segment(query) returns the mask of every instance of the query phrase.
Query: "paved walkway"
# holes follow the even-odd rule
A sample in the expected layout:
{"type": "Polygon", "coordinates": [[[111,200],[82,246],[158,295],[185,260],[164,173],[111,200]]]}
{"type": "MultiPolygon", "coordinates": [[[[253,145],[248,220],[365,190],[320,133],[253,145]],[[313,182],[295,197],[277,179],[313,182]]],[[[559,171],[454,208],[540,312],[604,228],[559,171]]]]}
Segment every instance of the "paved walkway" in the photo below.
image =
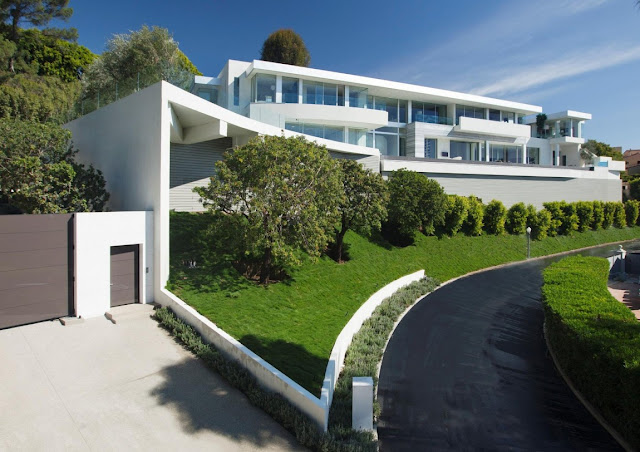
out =
{"type": "Polygon", "coordinates": [[[147,315],[127,319],[115,325],[104,318],[91,319],[77,325],[63,326],[58,321],[44,322],[0,331],[0,451],[86,451],[173,450],[248,451],[259,450],[276,451],[301,449],[293,437],[264,413],[251,405],[244,396],[206,368],[175,342],[147,315]]]}
{"type": "Polygon", "coordinates": [[[609,281],[608,285],[609,291],[615,298],[629,308],[640,321],[640,279],[639,275],[628,275],[627,279],[623,281],[609,281]]]}
{"type": "MultiPolygon", "coordinates": [[[[382,363],[378,394],[382,409],[379,430],[382,451],[424,450],[620,450],[619,446],[574,396],[557,372],[546,348],[542,330],[544,316],[540,301],[541,271],[550,260],[521,263],[477,274],[444,286],[418,303],[404,318],[392,336],[382,363]]],[[[600,250],[582,254],[608,255],[612,245],[600,250]]]]}

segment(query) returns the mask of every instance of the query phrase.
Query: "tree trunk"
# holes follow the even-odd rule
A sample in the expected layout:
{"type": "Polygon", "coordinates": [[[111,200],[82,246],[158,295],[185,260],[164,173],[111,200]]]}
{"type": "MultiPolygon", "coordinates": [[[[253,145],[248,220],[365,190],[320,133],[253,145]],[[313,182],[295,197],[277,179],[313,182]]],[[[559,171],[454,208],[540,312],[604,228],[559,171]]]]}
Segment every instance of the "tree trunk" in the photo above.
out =
{"type": "Polygon", "coordinates": [[[336,235],[336,254],[337,262],[339,263],[343,262],[342,258],[343,248],[343,241],[346,230],[342,229],[344,230],[338,232],[336,235]]]}
{"type": "Polygon", "coordinates": [[[272,260],[272,252],[271,248],[266,248],[263,260],[260,277],[260,284],[268,284],[270,276],[272,260]]]}

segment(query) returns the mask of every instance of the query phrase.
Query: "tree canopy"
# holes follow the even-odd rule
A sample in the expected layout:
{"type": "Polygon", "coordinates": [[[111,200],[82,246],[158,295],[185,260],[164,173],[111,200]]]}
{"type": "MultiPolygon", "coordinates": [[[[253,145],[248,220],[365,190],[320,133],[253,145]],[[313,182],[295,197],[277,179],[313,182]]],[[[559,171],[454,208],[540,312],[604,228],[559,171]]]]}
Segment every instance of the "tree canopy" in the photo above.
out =
{"type": "Polygon", "coordinates": [[[239,216],[244,220],[236,224],[237,234],[241,234],[246,248],[240,258],[244,260],[255,259],[261,283],[268,283],[274,274],[300,264],[299,250],[303,251],[314,257],[321,253],[330,239],[338,216],[338,205],[342,191],[336,162],[330,156],[326,149],[299,137],[266,136],[253,138],[249,143],[226,154],[224,159],[216,164],[216,175],[212,177],[208,186],[194,189],[201,197],[205,206],[215,212],[221,212],[229,216],[239,216]]]}
{"type": "MultiPolygon", "coordinates": [[[[5,23],[8,22],[10,29],[10,33],[9,38],[14,41],[18,39],[21,23],[25,22],[37,27],[45,26],[53,19],[68,20],[73,13],[73,9],[67,6],[70,0],[0,0],[0,15],[5,23]]],[[[56,34],[58,37],[77,38],[77,30],[73,29],[68,29],[65,31],[54,29],[48,29],[52,34],[56,34]]]]}
{"type": "Polygon", "coordinates": [[[106,44],[106,51],[85,71],[83,82],[86,94],[92,95],[102,90],[108,89],[113,90],[116,83],[143,77],[146,85],[162,80],[168,80],[178,84],[187,84],[191,82],[190,74],[202,75],[197,69],[179,49],[178,43],[174,40],[167,28],[143,26],[140,30],[132,31],[127,34],[114,35],[106,44]]]}
{"type": "Polygon", "coordinates": [[[586,143],[582,145],[582,149],[585,149],[594,154],[598,156],[603,156],[612,157],[613,160],[621,161],[624,160],[621,152],[615,150],[609,145],[605,143],[590,139],[586,143]]]}
{"type": "Polygon", "coordinates": [[[261,60],[306,67],[310,65],[311,58],[303,40],[296,32],[291,29],[280,29],[272,33],[264,42],[261,51],[261,60]]]}
{"type": "Polygon", "coordinates": [[[343,240],[347,230],[353,230],[361,234],[367,234],[374,230],[380,230],[382,221],[387,217],[386,203],[388,203],[389,197],[386,185],[380,174],[365,169],[357,161],[342,159],[337,161],[342,169],[340,173],[344,195],[339,204],[340,221],[335,230],[335,258],[339,263],[343,258],[343,240]]]}
{"type": "Polygon", "coordinates": [[[0,119],[0,203],[19,209],[24,213],[57,213],[104,210],[109,195],[105,189],[105,181],[101,172],[90,166],[86,167],[75,160],[76,151],[72,147],[70,141],[71,136],[70,132],[54,124],[40,124],[32,122],[7,119],[0,119]]]}

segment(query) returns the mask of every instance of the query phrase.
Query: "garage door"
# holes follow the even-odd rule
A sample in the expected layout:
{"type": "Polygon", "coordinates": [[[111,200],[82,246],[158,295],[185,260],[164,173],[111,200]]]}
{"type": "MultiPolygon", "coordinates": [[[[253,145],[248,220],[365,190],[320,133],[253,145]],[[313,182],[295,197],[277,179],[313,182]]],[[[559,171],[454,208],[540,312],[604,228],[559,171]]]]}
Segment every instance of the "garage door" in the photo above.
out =
{"type": "Polygon", "coordinates": [[[8,215],[0,216],[0,328],[4,328],[72,315],[73,309],[73,214],[58,214],[56,215],[8,215]]]}
{"type": "Polygon", "coordinates": [[[128,245],[124,246],[111,247],[111,307],[119,306],[138,302],[139,298],[139,245],[128,245]]]}

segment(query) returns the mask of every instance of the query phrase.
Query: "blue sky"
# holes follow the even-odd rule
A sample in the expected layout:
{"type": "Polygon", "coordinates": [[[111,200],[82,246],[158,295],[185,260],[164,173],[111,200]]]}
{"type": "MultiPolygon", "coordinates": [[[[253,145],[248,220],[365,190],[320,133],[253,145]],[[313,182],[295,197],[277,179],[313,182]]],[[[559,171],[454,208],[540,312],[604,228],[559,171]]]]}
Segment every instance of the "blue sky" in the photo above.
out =
{"type": "Polygon", "coordinates": [[[541,105],[547,113],[568,109],[592,113],[593,119],[585,125],[585,136],[628,149],[640,149],[640,11],[635,0],[606,0],[466,1],[334,1],[312,2],[283,0],[273,1],[193,0],[187,3],[143,0],[98,2],[86,0],[70,0],[75,12],[68,24],[79,29],[79,42],[99,54],[111,35],[137,29],[145,24],[167,27],[186,54],[205,75],[217,75],[227,59],[248,60],[259,58],[262,41],[277,28],[293,28],[302,36],[311,54],[312,67],[449,89],[541,105]]]}

